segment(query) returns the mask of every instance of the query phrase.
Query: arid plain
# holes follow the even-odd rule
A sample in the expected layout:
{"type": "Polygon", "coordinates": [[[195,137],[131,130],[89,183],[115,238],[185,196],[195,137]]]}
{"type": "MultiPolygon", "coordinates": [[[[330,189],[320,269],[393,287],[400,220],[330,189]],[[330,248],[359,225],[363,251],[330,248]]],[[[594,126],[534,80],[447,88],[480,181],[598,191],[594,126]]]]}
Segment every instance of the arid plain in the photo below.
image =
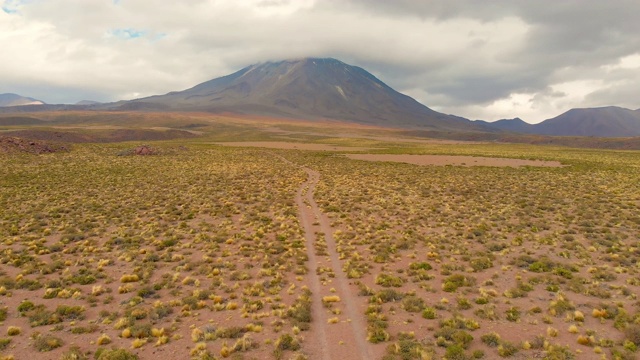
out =
{"type": "Polygon", "coordinates": [[[479,138],[472,142],[422,138],[403,131],[325,121],[292,121],[268,118],[202,114],[52,112],[29,115],[42,120],[34,125],[0,125],[0,322],[0,358],[5,359],[263,359],[635,359],[640,341],[640,262],[640,152],[489,142],[479,138]]]}

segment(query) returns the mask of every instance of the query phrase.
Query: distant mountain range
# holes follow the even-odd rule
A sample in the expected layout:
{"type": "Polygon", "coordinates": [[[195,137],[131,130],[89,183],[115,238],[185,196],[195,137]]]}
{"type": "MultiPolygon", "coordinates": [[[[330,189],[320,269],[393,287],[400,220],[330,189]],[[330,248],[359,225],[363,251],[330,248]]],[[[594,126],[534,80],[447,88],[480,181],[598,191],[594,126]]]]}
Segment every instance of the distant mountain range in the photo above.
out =
{"type": "Polygon", "coordinates": [[[610,106],[608,107],[572,109],[560,115],[537,124],[529,124],[518,118],[506,120],[501,120],[490,123],[481,121],[479,122],[504,131],[532,134],[558,136],[586,136],[609,137],[627,137],[640,136],[640,109],[634,110],[618,107],[610,106]]]}
{"type": "Polygon", "coordinates": [[[77,105],[96,105],[101,104],[100,102],[89,100],[82,100],[74,104],[77,105]]]}
{"type": "Polygon", "coordinates": [[[452,132],[507,132],[559,136],[640,137],[640,109],[632,110],[616,107],[573,109],[538,124],[530,124],[518,118],[501,120],[495,122],[471,121],[461,117],[439,113],[409,97],[396,91],[362,68],[349,65],[333,58],[304,58],[251,65],[231,74],[202,83],[186,90],[132,100],[105,104],[89,101],[82,101],[74,105],[45,105],[42,101],[13,94],[0,94],[0,112],[26,112],[52,110],[166,111],[181,111],[224,112],[307,119],[328,119],[389,127],[452,132]]]}
{"type": "Polygon", "coordinates": [[[9,93],[0,94],[0,107],[24,106],[27,105],[44,105],[44,102],[33,98],[21,96],[17,94],[9,93]]]}
{"type": "Polygon", "coordinates": [[[526,122],[519,118],[515,118],[513,119],[503,119],[492,122],[489,122],[481,120],[476,120],[476,122],[484,124],[504,131],[513,132],[530,133],[531,129],[534,125],[526,122]]]}

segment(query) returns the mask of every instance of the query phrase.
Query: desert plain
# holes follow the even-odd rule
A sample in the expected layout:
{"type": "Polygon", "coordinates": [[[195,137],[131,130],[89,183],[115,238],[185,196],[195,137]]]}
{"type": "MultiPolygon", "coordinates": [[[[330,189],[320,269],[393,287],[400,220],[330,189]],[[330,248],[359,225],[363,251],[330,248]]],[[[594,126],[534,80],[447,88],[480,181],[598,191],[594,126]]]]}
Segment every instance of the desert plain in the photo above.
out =
{"type": "Polygon", "coordinates": [[[371,126],[227,115],[106,112],[37,113],[42,123],[0,125],[0,359],[452,359],[635,359],[640,341],[640,245],[640,153],[636,150],[609,150],[550,145],[437,139],[371,126]]]}

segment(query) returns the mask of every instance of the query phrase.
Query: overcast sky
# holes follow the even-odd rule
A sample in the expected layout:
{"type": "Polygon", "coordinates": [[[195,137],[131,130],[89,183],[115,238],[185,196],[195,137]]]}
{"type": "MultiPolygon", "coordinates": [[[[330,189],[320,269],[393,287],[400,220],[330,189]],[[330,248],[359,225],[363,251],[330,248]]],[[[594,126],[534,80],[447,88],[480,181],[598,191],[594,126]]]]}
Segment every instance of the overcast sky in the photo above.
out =
{"type": "Polygon", "coordinates": [[[640,107],[640,1],[592,0],[554,1],[356,0],[191,0],[169,1],[135,0],[0,0],[0,93],[11,92],[53,103],[74,103],[81,100],[113,101],[181,90],[258,62],[304,57],[332,57],[364,68],[392,87],[415,98],[432,109],[473,119],[493,120],[518,117],[533,123],[555,116],[571,108],[613,105],[636,109],[640,107]]]}

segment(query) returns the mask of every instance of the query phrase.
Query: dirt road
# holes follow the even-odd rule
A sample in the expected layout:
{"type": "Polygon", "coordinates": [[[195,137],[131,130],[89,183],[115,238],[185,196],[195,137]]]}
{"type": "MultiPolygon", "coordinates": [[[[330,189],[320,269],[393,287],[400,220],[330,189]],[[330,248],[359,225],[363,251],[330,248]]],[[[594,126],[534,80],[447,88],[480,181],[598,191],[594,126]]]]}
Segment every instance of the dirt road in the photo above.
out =
{"type": "Polygon", "coordinates": [[[298,190],[296,197],[296,203],[299,208],[299,214],[304,231],[308,256],[309,271],[308,275],[309,285],[313,295],[312,306],[312,313],[313,317],[311,335],[312,339],[305,339],[306,349],[312,359],[372,359],[371,345],[366,340],[367,329],[364,320],[364,309],[360,309],[356,302],[356,295],[349,285],[349,281],[343,271],[333,236],[334,230],[331,226],[329,220],[321,211],[313,197],[314,189],[320,178],[320,174],[312,169],[295,164],[284,158],[276,156],[292,166],[300,167],[307,173],[308,177],[298,190]],[[326,242],[326,256],[317,256],[315,248],[316,242],[322,233],[326,242]],[[329,267],[335,276],[323,282],[317,270],[329,267]],[[339,296],[340,301],[331,305],[331,309],[324,306],[322,300],[324,296],[339,296]],[[336,308],[340,310],[337,314],[331,310],[336,308]],[[331,318],[335,323],[328,324],[331,318]]]}

